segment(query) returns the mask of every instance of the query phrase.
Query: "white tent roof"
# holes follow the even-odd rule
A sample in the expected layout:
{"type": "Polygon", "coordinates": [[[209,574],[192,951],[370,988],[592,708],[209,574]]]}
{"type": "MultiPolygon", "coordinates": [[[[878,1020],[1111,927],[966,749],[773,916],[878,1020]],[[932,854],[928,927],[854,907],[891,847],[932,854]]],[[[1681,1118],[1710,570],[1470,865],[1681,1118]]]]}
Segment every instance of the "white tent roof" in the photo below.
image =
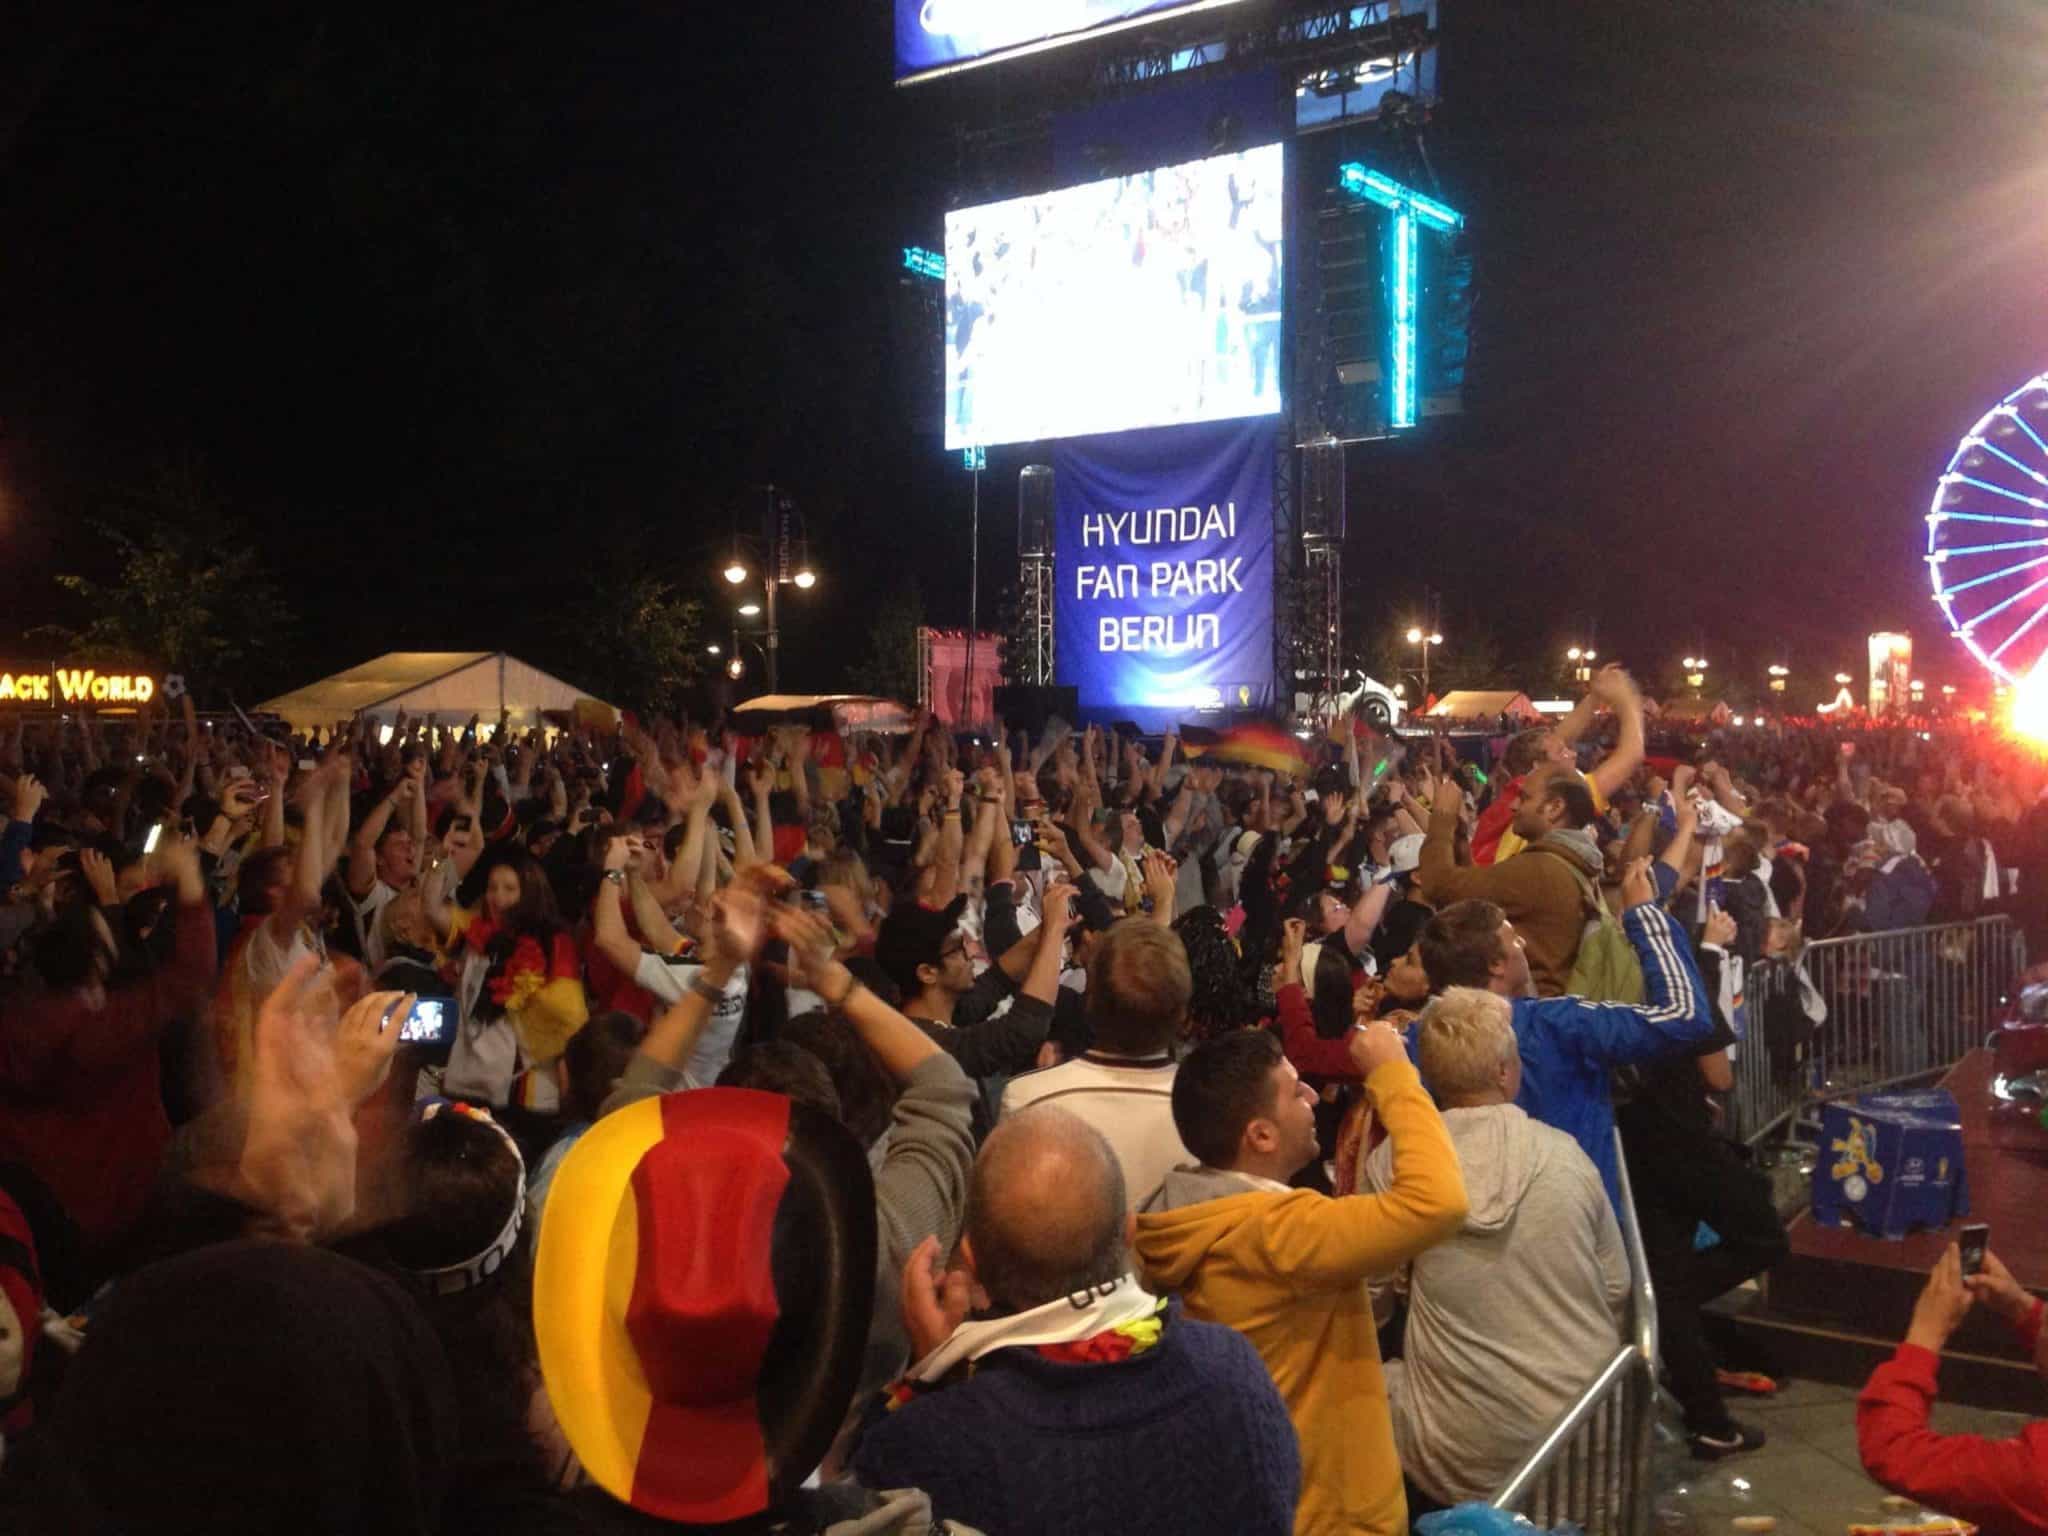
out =
{"type": "Polygon", "coordinates": [[[1444,695],[1428,713],[1434,716],[1469,718],[1507,713],[1519,717],[1535,718],[1537,712],[1524,693],[1506,690],[1494,691],[1455,690],[1444,695]]]}
{"type": "Polygon", "coordinates": [[[296,730],[329,725],[361,712],[378,719],[392,719],[401,709],[410,715],[433,713],[466,719],[473,713],[494,724],[501,711],[509,711],[513,725],[523,728],[538,724],[540,710],[571,710],[578,699],[592,697],[583,690],[502,652],[392,652],[261,704],[258,710],[280,716],[296,730]]]}

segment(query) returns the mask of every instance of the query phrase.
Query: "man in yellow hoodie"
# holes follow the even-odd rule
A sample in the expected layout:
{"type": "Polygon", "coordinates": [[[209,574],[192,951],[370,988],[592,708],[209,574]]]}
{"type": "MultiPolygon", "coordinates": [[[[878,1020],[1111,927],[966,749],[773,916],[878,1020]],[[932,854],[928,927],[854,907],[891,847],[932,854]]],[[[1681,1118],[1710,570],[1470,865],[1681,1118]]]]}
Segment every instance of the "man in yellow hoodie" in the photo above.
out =
{"type": "Polygon", "coordinates": [[[1189,1316],[1229,1325],[1248,1337],[1262,1356],[1290,1413],[1300,1440],[1303,1476],[1295,1536],[1361,1532],[1402,1536],[1409,1524],[1366,1280],[1388,1272],[1460,1229],[1468,1207],[1455,1150],[1396,1030],[1376,1022],[1353,1026],[1348,1048],[1392,1142],[1393,1179],[1386,1193],[1335,1198],[1283,1182],[1317,1155],[1313,1096],[1268,1030],[1245,1030],[1217,1036],[1182,1061],[1173,1090],[1174,1124],[1201,1165],[1175,1171],[1137,1215],[1136,1247],[1149,1288],[1179,1294],[1189,1316]]]}

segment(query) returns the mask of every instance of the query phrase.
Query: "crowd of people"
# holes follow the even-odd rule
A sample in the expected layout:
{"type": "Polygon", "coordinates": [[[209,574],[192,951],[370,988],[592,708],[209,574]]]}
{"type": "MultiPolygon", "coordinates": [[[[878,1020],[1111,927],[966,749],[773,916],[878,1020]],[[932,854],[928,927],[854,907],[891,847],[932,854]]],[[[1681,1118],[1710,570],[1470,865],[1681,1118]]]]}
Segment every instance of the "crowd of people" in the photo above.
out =
{"type": "Polygon", "coordinates": [[[1378,736],[1341,721],[1290,770],[1228,763],[1214,747],[1068,727],[956,737],[920,716],[903,737],[627,718],[614,728],[360,717],[301,734],[167,716],[0,720],[0,1526],[11,1531],[565,1531],[1400,1532],[1423,1511],[1489,1497],[1628,1336],[1632,1217],[1654,1281],[1664,1369],[1698,1458],[1752,1451],[1763,1436],[1731,1415],[1699,1309],[1785,1252],[1768,1187],[1720,1135],[1739,1032],[1812,1025],[1797,958],[1805,938],[2003,910],[2048,927],[2048,818],[2040,770],[1983,735],[1749,730],[1702,741],[1650,739],[1633,681],[1609,667],[1567,717],[1495,740],[1378,736]]]}

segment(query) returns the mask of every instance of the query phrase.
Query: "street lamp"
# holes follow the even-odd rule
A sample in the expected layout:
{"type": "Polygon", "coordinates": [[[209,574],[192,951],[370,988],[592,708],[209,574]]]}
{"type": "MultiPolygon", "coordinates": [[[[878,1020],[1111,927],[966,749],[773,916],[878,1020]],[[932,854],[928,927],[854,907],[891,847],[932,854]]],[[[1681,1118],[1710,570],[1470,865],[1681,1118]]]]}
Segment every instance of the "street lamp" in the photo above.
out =
{"type": "Polygon", "coordinates": [[[743,658],[735,654],[726,664],[725,670],[729,678],[735,681],[739,680],[744,676],[745,666],[743,658]]]}
{"type": "Polygon", "coordinates": [[[1767,669],[1770,680],[1769,687],[1771,691],[1782,694],[1786,691],[1789,669],[1782,664],[1773,663],[1767,669]]]}
{"type": "Polygon", "coordinates": [[[1583,683],[1590,682],[1593,664],[1597,656],[1595,649],[1573,645],[1568,648],[1566,655],[1572,666],[1572,674],[1576,682],[1583,683]]]}
{"type": "Polygon", "coordinates": [[[1424,707],[1427,708],[1430,697],[1429,675],[1430,665],[1430,648],[1443,644],[1442,634],[1432,631],[1426,633],[1419,627],[1410,627],[1405,634],[1408,643],[1416,645],[1421,653],[1421,676],[1424,707]]]}
{"type": "Polygon", "coordinates": [[[722,649],[720,645],[714,643],[707,645],[706,650],[707,654],[714,656],[722,655],[722,649]]]}
{"type": "Polygon", "coordinates": [[[1703,687],[1705,679],[1704,675],[1709,665],[1708,659],[1701,657],[1686,656],[1683,660],[1688,685],[1697,692],[1703,687]]]}
{"type": "Polygon", "coordinates": [[[1840,686],[1845,687],[1849,686],[1853,680],[1850,674],[1843,672],[1838,672],[1834,677],[1834,681],[1840,686]]]}
{"type": "Polygon", "coordinates": [[[820,579],[809,561],[807,535],[801,531],[801,515],[785,492],[772,485],[758,488],[767,493],[761,533],[757,538],[734,533],[734,552],[721,574],[735,588],[747,583],[751,573],[740,551],[751,546],[762,554],[761,600],[744,602],[736,611],[749,619],[765,612],[765,672],[770,693],[778,686],[779,630],[777,609],[779,589],[786,584],[808,592],[820,579]],[[797,522],[799,531],[792,533],[792,521],[797,522]]]}

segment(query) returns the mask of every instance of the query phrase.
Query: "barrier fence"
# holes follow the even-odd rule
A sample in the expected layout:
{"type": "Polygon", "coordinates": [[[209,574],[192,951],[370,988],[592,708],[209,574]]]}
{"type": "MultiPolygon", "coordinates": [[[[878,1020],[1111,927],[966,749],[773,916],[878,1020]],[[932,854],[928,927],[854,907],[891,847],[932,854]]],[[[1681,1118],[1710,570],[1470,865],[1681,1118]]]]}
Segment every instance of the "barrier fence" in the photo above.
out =
{"type": "Polygon", "coordinates": [[[1752,970],[1745,986],[1746,1031],[1737,1055],[1730,1131],[1751,1145],[1785,1136],[1804,1110],[1824,1099],[1896,1084],[1946,1068],[1983,1042],[2025,964],[2024,937],[2007,915],[1967,921],[1827,939],[1808,944],[1798,962],[1767,961],[1752,970]]]}
{"type": "Polygon", "coordinates": [[[1626,1157],[1617,1131],[1615,1135],[1621,1196],[1619,1212],[1631,1279],[1627,1338],[1602,1371],[1538,1444],[1491,1501],[1494,1508],[1520,1512],[1542,1528],[1568,1519],[1594,1536],[1648,1536],[1655,1494],[1651,1461],[1656,1422],[1657,1323],[1653,1288],[1636,1219],[1626,1157]]]}
{"type": "MultiPolygon", "coordinates": [[[[1807,945],[1799,962],[1765,962],[1745,986],[1746,1031],[1737,1058],[1729,1130],[1752,1145],[1788,1133],[1803,1111],[1830,1097],[1902,1083],[1947,1067],[1983,1042],[2025,967],[2024,938],[2008,916],[1823,940],[1807,945]]],[[[1653,1449],[1657,1415],[1657,1339],[1654,1293],[1635,1215],[1627,1164],[1617,1134],[1623,1235],[1631,1273],[1630,1337],[1494,1496],[1493,1507],[1522,1513],[1541,1528],[1572,1521],[1594,1536],[1648,1536],[1654,1521],[1653,1449]]]]}

